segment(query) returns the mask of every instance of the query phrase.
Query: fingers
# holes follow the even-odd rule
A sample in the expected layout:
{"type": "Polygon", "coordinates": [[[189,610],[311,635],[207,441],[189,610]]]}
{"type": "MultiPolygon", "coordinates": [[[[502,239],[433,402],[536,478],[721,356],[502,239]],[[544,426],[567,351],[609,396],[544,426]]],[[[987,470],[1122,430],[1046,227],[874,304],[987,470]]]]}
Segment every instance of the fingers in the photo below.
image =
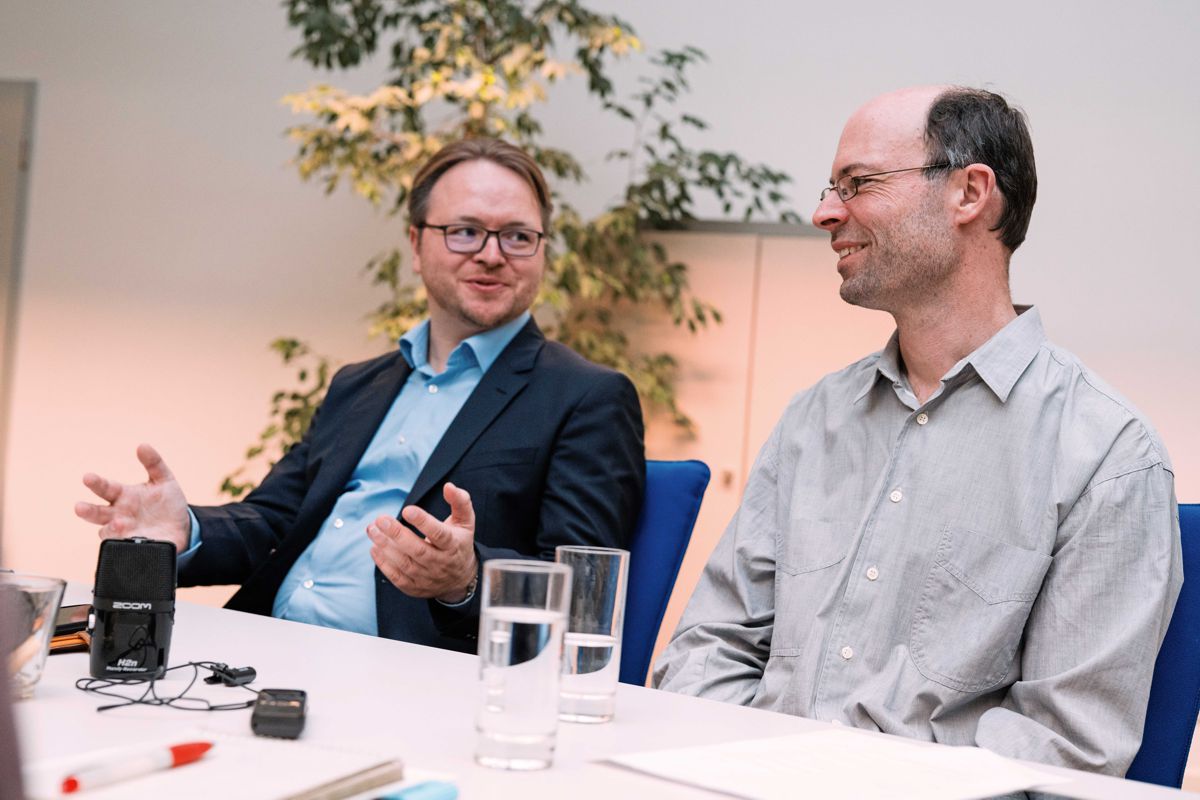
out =
{"type": "Polygon", "coordinates": [[[443,549],[451,545],[453,539],[445,524],[441,522],[435,517],[417,506],[406,506],[402,511],[402,517],[425,536],[425,543],[443,549]]]}
{"type": "Polygon", "coordinates": [[[137,458],[146,470],[151,483],[160,483],[174,480],[174,476],[159,453],[151,445],[142,443],[137,447],[137,458]]]}
{"type": "Polygon", "coordinates": [[[98,529],[98,535],[102,539],[127,538],[130,534],[131,526],[130,521],[126,518],[116,517],[109,522],[98,529]]]}
{"type": "Polygon", "coordinates": [[[391,583],[409,596],[445,598],[449,602],[465,596],[466,589],[477,569],[473,544],[475,516],[470,493],[448,482],[443,488],[443,496],[450,507],[450,513],[444,522],[418,506],[405,506],[400,517],[421,535],[416,534],[395,518],[382,516],[367,527],[367,533],[372,542],[371,557],[391,583]]]}
{"type": "Polygon", "coordinates": [[[469,492],[447,481],[443,489],[443,495],[451,509],[451,513],[446,522],[452,526],[474,530],[475,516],[469,492]]]}
{"type": "Polygon", "coordinates": [[[94,504],[83,502],[77,502],[74,507],[75,515],[84,520],[99,525],[106,525],[113,519],[114,513],[113,509],[109,506],[99,506],[94,504]]]}
{"type": "MultiPolygon", "coordinates": [[[[137,457],[146,470],[151,483],[160,483],[174,480],[174,476],[159,453],[151,446],[147,444],[140,444],[137,449],[137,457]]],[[[86,473],[82,479],[85,486],[102,499],[110,503],[116,503],[125,488],[123,484],[109,480],[94,473],[86,473]]]]}
{"type": "Polygon", "coordinates": [[[401,516],[404,520],[427,536],[426,529],[437,522],[436,518],[418,506],[409,505],[402,509],[401,516]]]}
{"type": "Polygon", "coordinates": [[[419,566],[411,556],[404,552],[389,540],[374,543],[370,551],[373,559],[385,576],[394,583],[399,583],[412,580],[413,575],[419,571],[419,566]]]}
{"type": "Polygon", "coordinates": [[[102,499],[110,503],[114,503],[119,497],[123,488],[121,484],[113,482],[93,473],[88,473],[83,476],[83,482],[85,486],[102,499]]]}
{"type": "Polygon", "coordinates": [[[101,539],[118,538],[125,536],[130,528],[130,519],[117,514],[111,506],[103,506],[82,502],[77,502],[74,508],[75,514],[82,519],[100,526],[97,532],[101,539]]]}
{"type": "Polygon", "coordinates": [[[444,523],[418,506],[406,506],[402,511],[402,518],[422,533],[428,543],[440,549],[448,549],[459,546],[459,541],[463,536],[456,536],[455,532],[473,538],[475,522],[475,516],[469,492],[448,482],[444,485],[443,495],[452,510],[444,523]]]}
{"type": "Polygon", "coordinates": [[[376,547],[403,554],[408,558],[426,546],[426,542],[393,518],[385,516],[379,516],[373,523],[369,524],[366,531],[368,536],[376,547]]]}
{"type": "Polygon", "coordinates": [[[370,551],[371,557],[382,573],[391,583],[412,596],[430,596],[423,591],[423,570],[410,553],[414,546],[423,549],[427,547],[421,540],[394,520],[382,516],[367,528],[367,533],[372,543],[370,551]]]}

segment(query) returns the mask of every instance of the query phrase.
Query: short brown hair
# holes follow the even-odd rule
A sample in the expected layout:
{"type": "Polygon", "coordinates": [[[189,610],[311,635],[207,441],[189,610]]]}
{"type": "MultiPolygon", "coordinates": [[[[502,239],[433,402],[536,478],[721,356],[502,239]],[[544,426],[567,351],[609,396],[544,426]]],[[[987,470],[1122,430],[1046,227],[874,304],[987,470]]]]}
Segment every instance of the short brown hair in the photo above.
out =
{"type": "MultiPolygon", "coordinates": [[[[1000,241],[1011,253],[1024,241],[1037,195],[1037,177],[1032,143],[1024,113],[1007,102],[1001,95],[989,91],[967,87],[951,87],[934,100],[928,113],[925,134],[928,164],[948,164],[943,169],[958,169],[974,163],[985,164],[993,169],[1004,203],[1001,217],[993,231],[998,231],[1000,241]]],[[[930,169],[926,174],[940,170],[930,169]]]]}
{"type": "Polygon", "coordinates": [[[475,160],[486,160],[508,169],[523,179],[534,192],[541,212],[543,232],[549,233],[553,204],[548,186],[542,171],[530,155],[520,148],[501,140],[490,138],[470,138],[448,144],[438,151],[424,164],[415,177],[408,198],[408,214],[410,224],[418,227],[426,223],[430,195],[437,181],[448,171],[459,164],[475,160]]]}

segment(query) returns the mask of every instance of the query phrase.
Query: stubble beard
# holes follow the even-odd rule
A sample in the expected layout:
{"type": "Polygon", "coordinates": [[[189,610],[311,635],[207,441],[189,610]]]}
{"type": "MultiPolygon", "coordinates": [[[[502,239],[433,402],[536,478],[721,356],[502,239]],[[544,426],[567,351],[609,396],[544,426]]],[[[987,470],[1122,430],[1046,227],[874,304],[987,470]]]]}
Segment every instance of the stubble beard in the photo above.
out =
{"type": "Polygon", "coordinates": [[[936,205],[937,195],[930,193],[921,207],[914,213],[906,216],[890,230],[880,230],[866,252],[868,257],[855,273],[843,280],[838,292],[845,302],[866,308],[891,312],[913,303],[928,302],[947,281],[958,261],[955,243],[950,230],[936,205]]]}
{"type": "Polygon", "coordinates": [[[481,332],[490,330],[512,321],[530,308],[536,296],[537,284],[534,284],[531,290],[524,290],[510,295],[511,302],[502,306],[494,304],[481,304],[476,308],[457,294],[453,287],[437,287],[432,292],[427,285],[430,300],[434,302],[465,328],[481,332]]]}

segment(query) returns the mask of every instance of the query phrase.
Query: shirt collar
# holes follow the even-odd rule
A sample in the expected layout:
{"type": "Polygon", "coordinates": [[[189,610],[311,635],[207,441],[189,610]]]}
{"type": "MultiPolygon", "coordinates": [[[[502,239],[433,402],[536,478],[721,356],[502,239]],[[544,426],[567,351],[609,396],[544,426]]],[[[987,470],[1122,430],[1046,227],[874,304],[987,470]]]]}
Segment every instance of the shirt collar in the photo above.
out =
{"type": "Polygon", "coordinates": [[[960,371],[968,362],[984,382],[1002,402],[1006,401],[1017,381],[1033,360],[1046,338],[1038,310],[1031,306],[1015,306],[1017,316],[1004,327],[952,369],[948,377],[960,371]]]}
{"type": "MultiPolygon", "coordinates": [[[[528,322],[531,316],[530,312],[526,311],[513,320],[497,327],[474,335],[462,341],[454,350],[448,360],[448,365],[459,358],[469,356],[477,363],[482,372],[486,372],[516,335],[528,322]]],[[[428,318],[403,334],[399,341],[402,356],[411,368],[419,370],[428,369],[429,322],[428,318]]]]}
{"type": "Polygon", "coordinates": [[[869,370],[868,375],[861,389],[852,402],[857,403],[872,389],[881,376],[885,378],[892,384],[900,383],[901,377],[898,337],[898,331],[894,331],[883,349],[878,355],[873,369],[869,370]]]}
{"type": "MultiPolygon", "coordinates": [[[[1005,402],[1019,378],[1031,362],[1046,338],[1038,310],[1032,306],[1015,306],[1017,316],[982,345],[951,368],[943,378],[945,382],[958,375],[969,365],[1001,401],[1005,402]]],[[[879,353],[874,369],[870,371],[863,387],[855,397],[854,402],[861,400],[873,387],[881,375],[894,385],[902,380],[898,331],[894,331],[883,350],[879,353]]]]}

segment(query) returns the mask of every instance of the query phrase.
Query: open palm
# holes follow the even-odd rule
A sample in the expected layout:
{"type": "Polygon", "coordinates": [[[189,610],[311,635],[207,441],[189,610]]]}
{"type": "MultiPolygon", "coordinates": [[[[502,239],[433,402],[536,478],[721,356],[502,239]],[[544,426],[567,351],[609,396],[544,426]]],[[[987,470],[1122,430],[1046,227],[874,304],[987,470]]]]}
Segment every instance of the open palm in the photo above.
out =
{"type": "Polygon", "coordinates": [[[137,448],[137,457],[147,471],[148,480],[141,484],[122,484],[91,473],[84,475],[83,483],[108,505],[80,502],[75,504],[75,514],[81,518],[100,526],[99,532],[100,538],[127,538],[136,536],[169,541],[175,544],[179,551],[186,549],[190,532],[189,518],[186,499],[178,483],[162,458],[152,446],[144,444],[137,448]]]}

